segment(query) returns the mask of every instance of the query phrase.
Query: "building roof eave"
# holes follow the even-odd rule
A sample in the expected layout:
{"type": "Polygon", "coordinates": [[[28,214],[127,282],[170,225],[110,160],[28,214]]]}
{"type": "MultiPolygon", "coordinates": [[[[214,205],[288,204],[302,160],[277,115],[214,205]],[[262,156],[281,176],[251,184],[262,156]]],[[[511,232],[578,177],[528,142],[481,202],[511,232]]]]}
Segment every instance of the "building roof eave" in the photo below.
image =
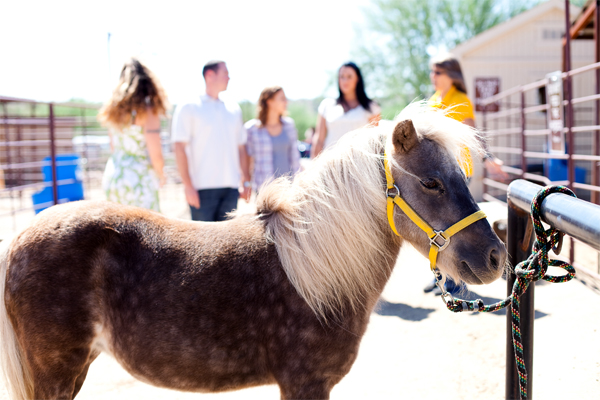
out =
{"type": "MultiPolygon", "coordinates": [[[[523,25],[529,21],[534,19],[554,9],[558,9],[564,12],[564,1],[558,0],[549,0],[508,20],[493,27],[456,46],[451,52],[459,58],[470,52],[479,48],[488,42],[523,25]]],[[[580,9],[578,7],[571,5],[572,15],[577,15],[580,9]]]]}

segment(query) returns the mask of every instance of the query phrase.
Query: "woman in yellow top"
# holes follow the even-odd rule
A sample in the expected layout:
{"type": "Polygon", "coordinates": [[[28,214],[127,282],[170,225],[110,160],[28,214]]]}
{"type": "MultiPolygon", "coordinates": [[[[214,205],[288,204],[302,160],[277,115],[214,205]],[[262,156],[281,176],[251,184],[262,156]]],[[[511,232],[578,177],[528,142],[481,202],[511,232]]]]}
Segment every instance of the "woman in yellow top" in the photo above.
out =
{"type": "MultiPolygon", "coordinates": [[[[460,65],[457,59],[451,54],[445,54],[434,58],[430,62],[430,78],[436,92],[429,100],[432,107],[443,108],[452,108],[448,116],[471,127],[475,127],[475,119],[473,107],[471,102],[467,95],[466,87],[460,65]]],[[[484,161],[486,169],[490,175],[506,178],[507,174],[501,169],[502,161],[486,154],[484,161]]],[[[468,149],[465,149],[467,164],[465,168],[465,174],[469,180],[473,173],[473,161],[468,149]]]]}
{"type": "MultiPolygon", "coordinates": [[[[475,127],[475,118],[472,104],[466,93],[467,93],[466,87],[459,62],[452,54],[445,54],[435,58],[430,61],[430,79],[436,91],[434,95],[429,99],[430,105],[437,108],[451,108],[448,116],[471,127],[475,127]]],[[[489,174],[493,176],[499,176],[506,179],[507,175],[501,168],[502,161],[493,157],[488,152],[484,158],[484,164],[489,174]]],[[[465,174],[468,180],[472,177],[473,171],[473,161],[469,149],[465,147],[464,154],[466,161],[465,170],[465,174]]],[[[461,286],[457,285],[449,276],[445,282],[447,292],[456,293],[461,290],[461,286]]],[[[432,291],[437,295],[441,295],[441,291],[435,284],[435,279],[424,288],[425,293],[432,291]]]]}

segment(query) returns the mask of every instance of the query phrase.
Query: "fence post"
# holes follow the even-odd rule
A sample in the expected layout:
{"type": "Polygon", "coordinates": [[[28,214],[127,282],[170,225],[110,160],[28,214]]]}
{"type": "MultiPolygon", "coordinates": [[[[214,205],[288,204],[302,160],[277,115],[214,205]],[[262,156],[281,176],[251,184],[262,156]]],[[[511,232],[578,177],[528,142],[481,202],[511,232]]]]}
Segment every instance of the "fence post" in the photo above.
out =
{"type": "MultiPolygon", "coordinates": [[[[482,110],[483,130],[482,134],[485,135],[486,142],[486,151],[489,144],[489,140],[487,128],[487,104],[485,104],[482,110]]],[[[487,177],[487,172],[484,164],[483,166],[483,175],[482,194],[484,201],[485,199],[485,194],[487,194],[487,186],[485,182],[485,180],[487,177]]]]}
{"type": "MultiPolygon", "coordinates": [[[[512,204],[509,196],[508,204],[507,248],[510,263],[513,267],[528,257],[531,251],[532,244],[533,230],[528,213],[521,210],[512,204]]],[[[521,298],[520,318],[521,324],[521,331],[524,349],[524,359],[528,374],[527,392],[528,398],[532,398],[533,364],[533,331],[535,314],[534,303],[534,284],[531,284],[521,298]]],[[[518,399],[520,395],[518,374],[515,362],[515,356],[512,341],[512,324],[511,313],[507,309],[506,352],[506,370],[505,399],[518,399]]],[[[515,275],[512,270],[507,272],[507,291],[509,296],[512,292],[512,288],[515,281],[515,275]]]]}
{"type": "Polygon", "coordinates": [[[569,0],[565,0],[565,17],[566,29],[565,37],[566,41],[565,46],[565,71],[566,75],[564,83],[564,90],[567,103],[566,108],[566,126],[567,136],[568,158],[568,173],[569,187],[574,190],[575,175],[574,166],[574,161],[572,157],[574,142],[572,127],[574,124],[571,99],[572,101],[572,81],[570,73],[571,65],[571,48],[570,19],[569,0]]]}
{"type": "MultiPolygon", "coordinates": [[[[596,0],[596,6],[594,20],[594,30],[595,52],[595,63],[600,62],[600,0],[596,0]]],[[[600,185],[600,175],[597,161],[594,161],[592,165],[592,184],[597,186],[600,185]]],[[[600,130],[596,130],[594,134],[594,155],[600,155],[600,130]]],[[[596,100],[595,105],[595,124],[600,126],[600,100],[596,100]]],[[[600,69],[596,69],[595,73],[596,79],[596,94],[600,94],[600,69]]],[[[600,204],[600,196],[598,192],[592,190],[592,202],[596,204],[600,204]]],[[[598,266],[600,272],[600,263],[598,266]]]]}
{"type": "MultiPolygon", "coordinates": [[[[8,118],[7,103],[2,101],[3,114],[4,120],[4,138],[6,150],[6,161],[7,167],[4,171],[5,188],[10,185],[14,186],[16,184],[12,180],[12,174],[13,176],[11,165],[11,157],[10,134],[8,122],[8,118]]],[[[10,194],[12,200],[12,190],[10,194]]]]}
{"type": "MultiPolygon", "coordinates": [[[[571,66],[571,48],[570,19],[569,0],[565,0],[565,15],[566,31],[565,36],[566,40],[565,49],[565,68],[566,76],[564,84],[564,90],[567,103],[566,108],[566,122],[567,136],[568,158],[568,174],[569,188],[575,191],[574,185],[575,181],[575,170],[574,161],[572,156],[574,151],[574,138],[572,128],[574,124],[573,117],[574,119],[572,104],[572,78],[570,74],[571,66]]],[[[573,264],[575,256],[575,245],[574,241],[571,237],[569,240],[570,245],[569,250],[569,262],[573,264]]]]}
{"type": "MultiPolygon", "coordinates": [[[[15,184],[12,180],[13,175],[11,165],[11,156],[10,135],[10,131],[8,123],[8,116],[7,103],[2,101],[3,114],[4,120],[4,130],[5,136],[4,138],[6,150],[6,157],[7,169],[4,170],[4,187],[9,189],[9,186],[14,186],[15,184]]],[[[14,197],[13,190],[9,191],[10,201],[10,205],[12,220],[12,224],[13,231],[16,231],[16,223],[15,212],[14,197]]]]}
{"type": "Polygon", "coordinates": [[[525,156],[526,146],[526,138],[525,134],[526,126],[526,116],[524,110],[526,106],[524,90],[521,87],[520,92],[521,100],[520,98],[521,108],[521,147],[522,151],[521,156],[521,166],[522,172],[521,177],[522,179],[527,172],[527,161],[525,156]]]}
{"type": "Polygon", "coordinates": [[[86,190],[90,190],[91,188],[89,169],[89,160],[88,143],[86,113],[87,108],[80,108],[81,120],[82,127],[83,147],[83,158],[85,161],[85,170],[84,168],[85,176],[85,181],[87,188],[86,190]]]}
{"type": "Polygon", "coordinates": [[[50,139],[51,161],[52,180],[53,202],[54,205],[58,204],[58,187],[57,183],[58,179],[57,177],[56,158],[55,133],[55,121],[54,114],[53,103],[49,103],[49,127],[50,139]]]}

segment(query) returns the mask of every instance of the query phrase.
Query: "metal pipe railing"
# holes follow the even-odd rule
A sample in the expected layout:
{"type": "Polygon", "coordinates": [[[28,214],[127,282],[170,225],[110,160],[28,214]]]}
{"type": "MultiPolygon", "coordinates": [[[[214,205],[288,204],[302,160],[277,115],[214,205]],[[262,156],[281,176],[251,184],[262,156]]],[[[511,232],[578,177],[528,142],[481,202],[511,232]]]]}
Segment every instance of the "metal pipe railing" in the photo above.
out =
{"type": "MultiPolygon", "coordinates": [[[[548,196],[541,204],[541,217],[543,222],[600,252],[600,206],[564,194],[556,193],[548,196]]],[[[515,265],[526,259],[530,255],[533,235],[530,218],[531,204],[542,187],[524,180],[515,180],[509,185],[507,194],[508,206],[507,247],[511,264],[515,265]]],[[[529,285],[528,289],[521,298],[521,331],[524,347],[524,359],[528,372],[528,396],[532,397],[533,359],[533,341],[535,313],[534,300],[535,285],[529,285]]],[[[519,398],[519,381],[515,365],[514,352],[512,344],[512,327],[510,314],[507,314],[506,365],[506,399],[512,399],[519,398]]],[[[516,275],[511,271],[507,277],[507,291],[510,296],[516,275]]]]}
{"type": "MultiPolygon", "coordinates": [[[[541,211],[542,220],[554,228],[584,243],[600,252],[600,206],[577,198],[561,194],[552,194],[546,198],[542,204],[541,211]]],[[[515,180],[509,185],[508,192],[508,198],[513,206],[529,214],[531,207],[531,203],[539,191],[543,187],[524,180],[515,180]]]]}

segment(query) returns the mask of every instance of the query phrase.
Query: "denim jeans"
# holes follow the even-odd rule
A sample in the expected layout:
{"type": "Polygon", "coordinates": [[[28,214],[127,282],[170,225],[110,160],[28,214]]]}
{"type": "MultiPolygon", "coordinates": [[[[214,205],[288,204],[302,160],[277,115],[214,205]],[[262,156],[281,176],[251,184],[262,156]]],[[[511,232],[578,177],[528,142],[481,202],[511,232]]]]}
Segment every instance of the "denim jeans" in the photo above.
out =
{"type": "Polygon", "coordinates": [[[226,214],[236,209],[239,196],[238,189],[228,188],[220,188],[216,189],[208,189],[198,190],[200,201],[200,208],[197,208],[190,206],[192,220],[197,221],[222,221],[226,219],[226,214]]]}

